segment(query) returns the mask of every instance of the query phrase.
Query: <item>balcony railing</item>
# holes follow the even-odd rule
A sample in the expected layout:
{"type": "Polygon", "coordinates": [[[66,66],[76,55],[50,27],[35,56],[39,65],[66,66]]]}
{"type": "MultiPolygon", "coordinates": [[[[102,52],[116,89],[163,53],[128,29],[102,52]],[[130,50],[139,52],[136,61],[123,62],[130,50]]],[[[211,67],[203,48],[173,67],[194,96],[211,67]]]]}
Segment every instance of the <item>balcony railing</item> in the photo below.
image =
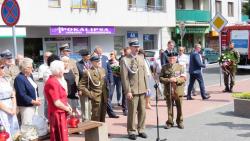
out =
{"type": "Polygon", "coordinates": [[[133,11],[148,11],[165,12],[166,10],[166,0],[148,0],[150,1],[145,2],[147,1],[142,1],[139,3],[138,3],[131,1],[128,2],[128,10],[133,11]]]}
{"type": "Polygon", "coordinates": [[[201,10],[191,10],[181,9],[177,9],[176,12],[176,20],[179,21],[187,21],[202,22],[209,22],[210,20],[210,15],[209,11],[201,10]]]}
{"type": "Polygon", "coordinates": [[[86,10],[88,11],[93,10],[97,11],[97,2],[93,0],[71,0],[71,9],[74,10],[72,9],[86,10]]]}

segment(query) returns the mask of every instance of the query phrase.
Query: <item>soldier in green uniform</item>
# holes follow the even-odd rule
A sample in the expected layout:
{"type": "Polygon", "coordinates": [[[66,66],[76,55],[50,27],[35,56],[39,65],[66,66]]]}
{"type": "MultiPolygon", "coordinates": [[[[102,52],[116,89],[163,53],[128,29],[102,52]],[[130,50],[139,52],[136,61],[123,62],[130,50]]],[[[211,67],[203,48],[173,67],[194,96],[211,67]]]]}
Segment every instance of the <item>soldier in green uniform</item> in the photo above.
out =
{"type": "Polygon", "coordinates": [[[169,128],[173,127],[174,123],[173,118],[174,113],[173,112],[173,101],[175,101],[177,110],[177,117],[176,122],[178,126],[178,128],[183,129],[184,127],[183,123],[182,106],[182,102],[184,91],[186,78],[186,74],[184,68],[184,67],[177,63],[176,64],[177,58],[177,53],[173,52],[172,53],[168,53],[168,62],[170,63],[163,66],[160,74],[160,81],[163,85],[164,83],[164,96],[165,94],[168,110],[168,119],[166,123],[165,129],[169,129],[169,128]]]}
{"type": "Polygon", "coordinates": [[[92,56],[90,59],[92,66],[90,69],[84,71],[83,74],[82,79],[80,80],[78,88],[82,93],[84,95],[88,97],[91,101],[92,107],[92,111],[91,120],[103,122],[105,122],[106,108],[107,110],[106,104],[107,98],[106,87],[104,81],[105,75],[105,71],[102,67],[101,69],[100,58],[97,56],[92,56]]]}
{"type": "Polygon", "coordinates": [[[239,52],[234,49],[234,43],[230,41],[229,46],[222,54],[219,59],[219,63],[221,64],[221,67],[223,71],[224,76],[224,80],[225,90],[224,88],[223,92],[231,92],[233,91],[233,87],[235,84],[235,76],[237,69],[237,64],[238,64],[240,60],[240,56],[239,52]]]}
{"type": "Polygon", "coordinates": [[[120,71],[121,75],[122,85],[124,89],[124,93],[126,94],[127,98],[128,111],[127,120],[127,130],[129,137],[129,139],[134,140],[136,140],[137,136],[136,135],[136,130],[140,136],[138,137],[147,138],[147,136],[144,131],[145,127],[145,120],[146,116],[145,107],[145,92],[146,94],[148,88],[147,85],[147,80],[146,65],[144,60],[144,56],[140,55],[138,55],[139,49],[139,44],[138,40],[134,40],[129,43],[130,49],[131,49],[131,53],[129,55],[125,56],[121,59],[121,63],[120,65],[121,67],[120,71]],[[138,123],[136,128],[135,119],[137,113],[137,115],[138,123]]]}

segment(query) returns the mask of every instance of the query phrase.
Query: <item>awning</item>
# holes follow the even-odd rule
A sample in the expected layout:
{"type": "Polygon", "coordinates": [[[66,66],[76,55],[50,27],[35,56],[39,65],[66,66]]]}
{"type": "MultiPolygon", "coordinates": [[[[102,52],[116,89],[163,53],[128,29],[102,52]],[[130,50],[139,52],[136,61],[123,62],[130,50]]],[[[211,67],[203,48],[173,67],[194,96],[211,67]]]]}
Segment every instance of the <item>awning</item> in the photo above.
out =
{"type": "MultiPolygon", "coordinates": [[[[192,34],[190,33],[195,34],[204,34],[209,33],[209,27],[185,27],[185,33],[188,34],[192,34]]],[[[180,32],[180,31],[179,27],[176,27],[176,33],[179,34],[180,32]]]]}

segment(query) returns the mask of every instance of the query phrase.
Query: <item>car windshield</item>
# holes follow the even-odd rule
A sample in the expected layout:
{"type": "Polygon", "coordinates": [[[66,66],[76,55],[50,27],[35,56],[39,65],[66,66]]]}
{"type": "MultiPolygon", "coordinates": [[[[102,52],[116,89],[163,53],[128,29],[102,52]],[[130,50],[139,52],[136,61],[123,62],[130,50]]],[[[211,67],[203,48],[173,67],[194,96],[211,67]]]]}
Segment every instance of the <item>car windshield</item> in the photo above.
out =
{"type": "Polygon", "coordinates": [[[149,51],[145,51],[145,56],[148,57],[154,57],[155,53],[156,52],[149,51]]]}

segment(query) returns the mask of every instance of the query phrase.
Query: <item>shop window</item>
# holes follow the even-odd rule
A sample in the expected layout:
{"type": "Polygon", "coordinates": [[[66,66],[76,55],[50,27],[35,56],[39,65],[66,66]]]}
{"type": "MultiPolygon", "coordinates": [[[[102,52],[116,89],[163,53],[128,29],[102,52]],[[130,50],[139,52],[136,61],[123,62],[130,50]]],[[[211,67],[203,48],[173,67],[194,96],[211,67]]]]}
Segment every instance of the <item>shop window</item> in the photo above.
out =
{"type": "Polygon", "coordinates": [[[150,50],[155,49],[156,37],[155,39],[156,35],[150,34],[144,34],[143,37],[143,46],[144,50],[150,50]]]}
{"type": "Polygon", "coordinates": [[[222,5],[221,1],[216,1],[216,8],[215,6],[216,10],[216,13],[221,13],[222,15],[222,5]]]}
{"type": "Polygon", "coordinates": [[[58,7],[61,7],[61,0],[48,0],[48,6],[51,7],[56,7],[54,8],[58,7]]]}
{"type": "Polygon", "coordinates": [[[165,11],[165,8],[166,0],[128,0],[128,10],[135,11],[165,11]]]}
{"type": "Polygon", "coordinates": [[[71,5],[72,3],[71,8],[74,9],[82,9],[93,10],[97,10],[97,4],[96,0],[71,0],[71,5]]]}
{"type": "Polygon", "coordinates": [[[116,51],[117,55],[117,57],[121,55],[121,50],[125,47],[124,43],[125,41],[124,40],[124,36],[115,36],[114,39],[114,50],[116,51]]]}
{"type": "Polygon", "coordinates": [[[234,6],[233,2],[228,2],[228,15],[229,17],[233,17],[234,15],[234,6]]]}
{"type": "Polygon", "coordinates": [[[43,45],[42,38],[24,38],[24,56],[31,58],[34,62],[34,68],[36,69],[39,65],[43,63],[43,53],[44,55],[43,49],[43,45]]]}
{"type": "Polygon", "coordinates": [[[176,9],[185,9],[185,4],[184,0],[177,0],[176,3],[176,9]]]}

